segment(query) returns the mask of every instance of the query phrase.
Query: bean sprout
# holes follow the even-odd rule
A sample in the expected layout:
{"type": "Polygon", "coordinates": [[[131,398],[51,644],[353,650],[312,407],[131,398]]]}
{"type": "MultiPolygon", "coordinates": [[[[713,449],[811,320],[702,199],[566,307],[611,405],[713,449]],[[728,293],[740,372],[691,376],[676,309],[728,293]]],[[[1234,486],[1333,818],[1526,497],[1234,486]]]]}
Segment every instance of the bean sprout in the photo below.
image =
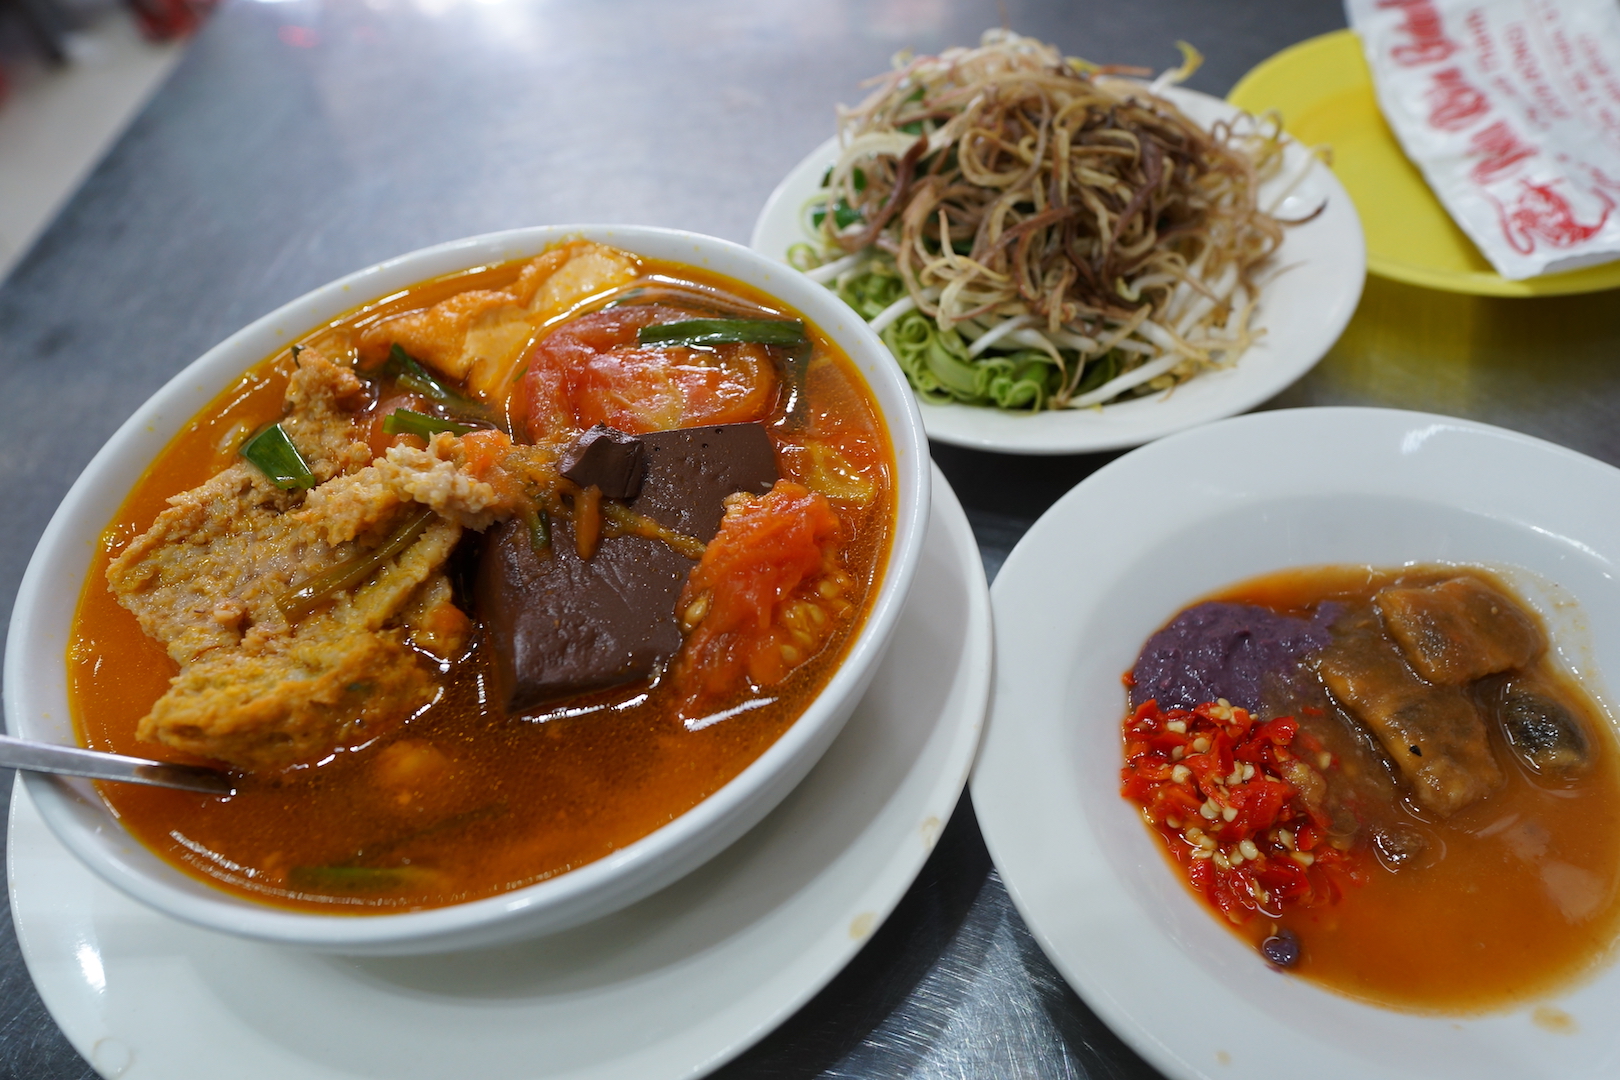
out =
{"type": "Polygon", "coordinates": [[[1202,129],[1156,92],[1190,74],[1199,58],[1185,45],[1186,62],[1146,87],[1008,30],[990,30],[977,48],[950,49],[938,56],[902,57],[859,107],[839,110],[840,158],[828,173],[808,221],[822,265],[808,271],[852,301],[900,356],[898,341],[909,342],[903,364],[923,397],[1025,408],[1079,408],[1162,390],[1204,371],[1234,363],[1261,331],[1250,324],[1258,294],[1254,273],[1280,246],[1283,225],[1256,205],[1259,186],[1282,169],[1282,140],[1276,124],[1247,117],[1202,129]],[[970,379],[956,365],[998,365],[996,376],[970,379]],[[1040,384],[1014,392],[1008,388],[1016,378],[1040,384]],[[909,320],[927,319],[929,337],[909,320]]]}

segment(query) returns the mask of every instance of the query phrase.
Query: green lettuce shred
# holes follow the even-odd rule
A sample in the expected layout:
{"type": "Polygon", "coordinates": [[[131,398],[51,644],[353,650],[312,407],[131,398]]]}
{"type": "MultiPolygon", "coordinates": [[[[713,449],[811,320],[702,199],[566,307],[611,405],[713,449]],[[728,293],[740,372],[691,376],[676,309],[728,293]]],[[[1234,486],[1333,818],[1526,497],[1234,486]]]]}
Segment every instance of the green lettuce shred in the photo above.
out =
{"type": "MultiPolygon", "coordinates": [[[[1062,371],[1049,354],[1031,349],[969,357],[965,340],[955,330],[941,331],[935,322],[918,311],[905,313],[879,334],[897,361],[920,399],[934,404],[959,403],[1023,411],[1042,411],[1061,385],[1062,371]]],[[[869,322],[905,295],[904,283],[894,272],[880,265],[847,277],[836,285],[835,293],[869,322]]]]}

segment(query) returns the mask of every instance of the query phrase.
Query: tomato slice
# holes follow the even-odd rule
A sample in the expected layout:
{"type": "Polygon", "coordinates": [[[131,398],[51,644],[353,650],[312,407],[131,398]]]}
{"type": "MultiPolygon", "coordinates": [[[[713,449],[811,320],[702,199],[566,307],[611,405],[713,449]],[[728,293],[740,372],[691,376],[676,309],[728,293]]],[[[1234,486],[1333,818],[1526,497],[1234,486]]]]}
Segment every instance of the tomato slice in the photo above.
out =
{"type": "Polygon", "coordinates": [[[775,685],[822,648],[835,629],[854,610],[843,595],[854,583],[837,565],[835,555],[842,525],[824,496],[785,479],[764,496],[732,495],[720,528],[683,590],[678,609],[693,626],[673,671],[684,700],[683,715],[692,717],[748,688],[775,685]]]}
{"type": "Polygon", "coordinates": [[[709,424],[755,422],[768,417],[775,403],[779,380],[767,348],[757,344],[723,344],[701,347],[640,345],[636,334],[642,326],[695,318],[704,314],[662,305],[612,307],[568,321],[541,340],[532,352],[524,378],[528,431],[533,440],[540,443],[603,423],[633,434],[709,424]]]}

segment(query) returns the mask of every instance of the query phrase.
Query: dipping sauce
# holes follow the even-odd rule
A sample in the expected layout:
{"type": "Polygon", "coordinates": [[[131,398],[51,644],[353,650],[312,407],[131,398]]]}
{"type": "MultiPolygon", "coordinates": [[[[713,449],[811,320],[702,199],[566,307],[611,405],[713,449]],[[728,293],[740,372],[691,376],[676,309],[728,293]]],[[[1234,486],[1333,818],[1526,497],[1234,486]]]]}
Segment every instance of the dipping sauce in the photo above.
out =
{"type": "Polygon", "coordinates": [[[1611,721],[1579,684],[1552,664],[1540,619],[1488,570],[1454,567],[1321,567],[1286,571],[1238,584],[1185,611],[1149,641],[1131,674],[1124,786],[1195,891],[1267,960],[1337,992],[1396,1008],[1457,1013],[1498,1009],[1565,988],[1611,958],[1620,926],[1620,762],[1611,721]]]}

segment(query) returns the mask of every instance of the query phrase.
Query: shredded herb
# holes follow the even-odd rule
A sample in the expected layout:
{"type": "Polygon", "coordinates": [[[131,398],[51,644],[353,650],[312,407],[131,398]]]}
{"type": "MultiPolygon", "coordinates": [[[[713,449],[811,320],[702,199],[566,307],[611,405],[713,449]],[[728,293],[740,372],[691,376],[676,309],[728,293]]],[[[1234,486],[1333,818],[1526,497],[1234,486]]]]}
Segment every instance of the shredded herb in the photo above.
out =
{"type": "Polygon", "coordinates": [[[473,426],[443,419],[400,407],[384,419],[383,430],[388,435],[408,434],[429,438],[440,432],[448,432],[454,435],[462,435],[474,430],[473,426]]]}
{"type": "Polygon", "coordinates": [[[799,346],[807,342],[803,321],[797,320],[695,319],[641,327],[637,340],[642,344],[701,345],[725,343],[755,343],[776,346],[799,346]]]}
{"type": "Polygon", "coordinates": [[[279,423],[270,426],[249,439],[240,450],[241,456],[255,466],[276,486],[284,490],[305,490],[315,485],[315,478],[310,468],[279,423]]]}
{"type": "Polygon", "coordinates": [[[530,536],[531,549],[536,556],[543,557],[549,553],[551,544],[549,513],[542,509],[525,515],[525,520],[530,536]]]}
{"type": "Polygon", "coordinates": [[[282,614],[290,624],[297,623],[327,599],[368,579],[384,564],[410,547],[426,528],[435,515],[431,509],[425,508],[401,525],[380,546],[355,556],[307,579],[278,602],[282,614]]]}

